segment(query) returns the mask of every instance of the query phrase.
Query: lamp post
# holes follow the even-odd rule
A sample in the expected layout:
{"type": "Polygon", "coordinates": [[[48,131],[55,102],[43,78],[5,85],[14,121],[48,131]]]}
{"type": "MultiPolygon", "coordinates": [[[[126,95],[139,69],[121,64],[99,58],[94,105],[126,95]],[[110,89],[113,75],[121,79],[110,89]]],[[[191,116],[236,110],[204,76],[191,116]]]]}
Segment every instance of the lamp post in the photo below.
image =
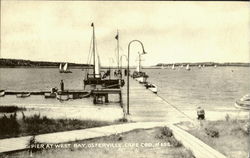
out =
{"type": "Polygon", "coordinates": [[[140,43],[142,47],[143,53],[143,54],[147,54],[146,53],[144,49],[144,47],[141,41],[137,40],[133,40],[129,42],[128,47],[128,54],[127,59],[128,57],[127,72],[127,114],[129,114],[129,74],[130,76],[129,67],[129,63],[130,51],[130,47],[131,43],[136,42],[140,43]]]}

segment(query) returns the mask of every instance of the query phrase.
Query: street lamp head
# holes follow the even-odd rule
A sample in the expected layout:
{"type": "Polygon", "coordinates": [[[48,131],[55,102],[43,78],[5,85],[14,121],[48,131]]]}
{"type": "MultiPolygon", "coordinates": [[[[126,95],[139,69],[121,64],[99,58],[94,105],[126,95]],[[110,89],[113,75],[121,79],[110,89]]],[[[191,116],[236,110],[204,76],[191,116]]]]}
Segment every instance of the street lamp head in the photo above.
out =
{"type": "Polygon", "coordinates": [[[143,48],[143,54],[147,54],[147,53],[143,48]]]}

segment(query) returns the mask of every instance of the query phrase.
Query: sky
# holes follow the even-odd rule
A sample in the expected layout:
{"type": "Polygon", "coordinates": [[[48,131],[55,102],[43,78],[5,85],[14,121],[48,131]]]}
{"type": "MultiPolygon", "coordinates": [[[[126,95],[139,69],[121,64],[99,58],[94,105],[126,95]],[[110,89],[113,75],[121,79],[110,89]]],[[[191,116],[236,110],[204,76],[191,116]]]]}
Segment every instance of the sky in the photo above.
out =
{"type": "MultiPolygon", "coordinates": [[[[119,32],[120,54],[128,55],[128,43],[133,40],[140,40],[143,44],[147,54],[143,56],[143,65],[148,66],[160,63],[197,62],[250,62],[250,6],[248,2],[216,2],[154,1],[88,1],[8,1],[2,0],[1,5],[1,58],[13,58],[46,61],[86,63],[89,52],[92,35],[92,30],[91,23],[95,23],[95,28],[97,48],[102,66],[112,66],[116,65],[117,58],[116,47],[116,39],[117,29],[119,32]]],[[[142,53],[141,45],[137,42],[133,42],[130,46],[130,64],[135,66],[138,56],[138,52],[142,53]]],[[[126,58],[122,58],[123,65],[126,65],[126,58]]]]}

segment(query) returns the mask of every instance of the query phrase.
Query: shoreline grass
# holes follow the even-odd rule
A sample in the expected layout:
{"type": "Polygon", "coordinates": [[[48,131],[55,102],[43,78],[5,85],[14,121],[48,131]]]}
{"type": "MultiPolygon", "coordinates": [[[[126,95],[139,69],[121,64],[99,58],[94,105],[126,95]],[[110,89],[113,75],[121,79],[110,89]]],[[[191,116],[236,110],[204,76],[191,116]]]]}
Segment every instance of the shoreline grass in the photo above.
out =
{"type": "Polygon", "coordinates": [[[41,117],[40,114],[34,114],[33,116],[27,117],[23,114],[23,115],[22,119],[17,119],[16,114],[16,113],[12,114],[8,117],[5,115],[0,118],[0,127],[2,127],[0,131],[0,139],[7,138],[25,136],[31,135],[35,135],[49,133],[66,131],[82,129],[90,128],[95,127],[106,126],[108,125],[121,123],[123,123],[118,121],[114,122],[103,121],[89,120],[67,119],[54,119],[48,118],[45,116],[41,117]]]}
{"type": "Polygon", "coordinates": [[[19,111],[24,111],[27,109],[23,107],[13,106],[0,106],[0,113],[13,113],[19,111]]]}
{"type": "Polygon", "coordinates": [[[226,115],[225,120],[211,121],[201,121],[200,127],[195,127],[197,128],[186,130],[190,133],[215,149],[226,155],[226,156],[230,158],[247,157],[249,153],[250,149],[250,144],[249,146],[250,138],[250,134],[245,130],[247,123],[249,123],[249,120],[232,120],[227,116],[226,115]]]}

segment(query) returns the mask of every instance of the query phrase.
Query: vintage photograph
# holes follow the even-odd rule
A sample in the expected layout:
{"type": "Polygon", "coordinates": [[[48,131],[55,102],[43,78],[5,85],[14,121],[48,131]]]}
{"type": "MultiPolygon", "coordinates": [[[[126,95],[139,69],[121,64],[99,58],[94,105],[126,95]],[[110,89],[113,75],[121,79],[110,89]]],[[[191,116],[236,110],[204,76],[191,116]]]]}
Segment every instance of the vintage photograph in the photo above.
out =
{"type": "Polygon", "coordinates": [[[82,1],[10,0],[1,0],[0,38],[0,157],[7,158],[119,158],[227,158],[250,158],[250,7],[249,2],[237,1],[82,1]]]}

